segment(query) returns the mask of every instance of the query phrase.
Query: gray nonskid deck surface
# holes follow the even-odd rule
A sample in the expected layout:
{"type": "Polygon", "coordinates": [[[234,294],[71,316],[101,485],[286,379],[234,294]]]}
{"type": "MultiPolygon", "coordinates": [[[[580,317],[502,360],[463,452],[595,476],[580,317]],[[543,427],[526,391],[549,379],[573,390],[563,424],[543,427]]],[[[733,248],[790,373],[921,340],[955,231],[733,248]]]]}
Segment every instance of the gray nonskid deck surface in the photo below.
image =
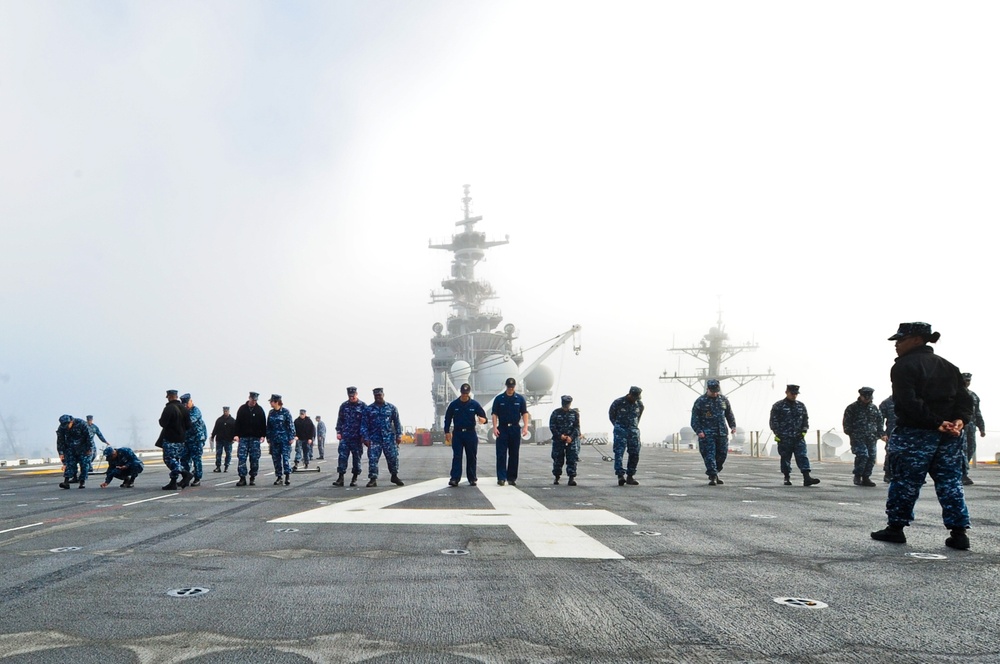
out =
{"type": "Polygon", "coordinates": [[[776,460],[730,456],[723,473],[725,486],[709,487],[697,454],[643,447],[637,486],[617,487],[607,447],[582,449],[578,487],[553,486],[548,446],[524,446],[518,487],[496,487],[493,449],[482,445],[479,487],[447,488],[450,448],[404,446],[401,453],[402,490],[389,483],[383,462],[378,489],[332,487],[337,460],[320,461],[321,473],[294,473],[290,487],[276,487],[269,469],[256,487],[234,487],[236,475],[207,473],[202,486],[172,495],[159,489],[167,478],[163,465],[151,460],[133,490],[99,488],[95,477],[85,490],[57,488],[58,476],[0,470],[0,586],[5,592],[0,627],[0,654],[5,662],[109,662],[686,662],[994,662],[1000,659],[998,572],[1000,559],[1000,473],[996,467],[977,467],[967,494],[973,521],[971,552],[948,550],[932,485],[926,485],[904,546],[874,542],[868,532],[883,526],[886,484],[871,489],[852,486],[850,464],[814,463],[815,487],[782,486],[776,460]],[[407,490],[423,493],[385,507],[397,522],[380,524],[370,504],[347,501],[407,490]],[[574,550],[620,557],[586,559],[539,557],[530,546],[549,551],[575,532],[574,550]],[[563,526],[582,510],[609,515],[610,525],[563,526]],[[271,521],[318,508],[326,515],[291,524],[271,521]],[[499,495],[511,509],[495,509],[490,497],[499,495]],[[536,521],[553,541],[538,543],[536,521]],[[458,523],[438,524],[444,514],[454,515],[458,523]]]}

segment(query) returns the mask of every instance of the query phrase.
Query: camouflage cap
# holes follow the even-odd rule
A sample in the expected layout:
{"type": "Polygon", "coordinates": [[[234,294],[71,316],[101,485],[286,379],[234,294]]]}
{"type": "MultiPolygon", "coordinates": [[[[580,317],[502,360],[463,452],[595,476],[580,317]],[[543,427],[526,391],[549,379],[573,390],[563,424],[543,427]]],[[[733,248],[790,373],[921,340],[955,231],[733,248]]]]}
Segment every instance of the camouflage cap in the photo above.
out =
{"type": "Polygon", "coordinates": [[[103,450],[103,454],[105,458],[106,459],[110,459],[115,451],[114,448],[109,445],[103,450]]]}
{"type": "Polygon", "coordinates": [[[713,391],[720,391],[720,382],[716,379],[709,379],[706,383],[706,389],[713,391]]]}
{"type": "Polygon", "coordinates": [[[573,397],[569,395],[562,395],[561,400],[563,405],[567,405],[573,401],[573,397]]]}
{"type": "Polygon", "coordinates": [[[870,396],[874,393],[874,389],[866,386],[867,387],[863,387],[858,390],[859,394],[863,396],[866,395],[870,396]]]}
{"type": "Polygon", "coordinates": [[[62,426],[63,425],[67,424],[72,421],[72,417],[68,414],[64,414],[59,417],[59,422],[62,426]]]}
{"type": "Polygon", "coordinates": [[[786,391],[793,394],[799,394],[800,389],[799,385],[792,384],[788,384],[786,387],[786,391]]]}
{"type": "Polygon", "coordinates": [[[964,380],[971,380],[972,376],[972,374],[967,372],[961,374],[964,380]]]}
{"type": "Polygon", "coordinates": [[[897,332],[892,336],[887,339],[893,341],[902,339],[909,336],[929,336],[933,334],[931,324],[923,322],[910,322],[906,323],[900,323],[897,332]]]}

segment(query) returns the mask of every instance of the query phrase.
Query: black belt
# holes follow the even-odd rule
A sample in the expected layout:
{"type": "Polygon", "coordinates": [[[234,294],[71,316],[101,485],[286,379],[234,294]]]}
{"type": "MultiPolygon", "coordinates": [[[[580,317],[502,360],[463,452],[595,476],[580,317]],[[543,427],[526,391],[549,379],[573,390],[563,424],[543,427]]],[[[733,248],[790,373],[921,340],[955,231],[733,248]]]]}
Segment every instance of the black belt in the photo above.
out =
{"type": "Polygon", "coordinates": [[[508,427],[513,426],[517,426],[520,424],[516,422],[514,423],[503,423],[499,426],[504,426],[508,427]]]}
{"type": "Polygon", "coordinates": [[[462,427],[460,428],[456,427],[455,430],[456,433],[461,432],[475,431],[475,427],[462,427]]]}

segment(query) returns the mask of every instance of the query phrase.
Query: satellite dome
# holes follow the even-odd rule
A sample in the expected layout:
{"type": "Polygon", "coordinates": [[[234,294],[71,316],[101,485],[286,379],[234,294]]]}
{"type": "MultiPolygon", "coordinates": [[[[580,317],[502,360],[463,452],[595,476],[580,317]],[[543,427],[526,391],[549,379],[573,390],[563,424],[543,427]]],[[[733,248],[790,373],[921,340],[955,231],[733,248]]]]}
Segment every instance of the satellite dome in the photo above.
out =
{"type": "Polygon", "coordinates": [[[524,383],[526,391],[533,392],[547,392],[551,390],[555,381],[554,373],[551,369],[544,365],[538,365],[530,374],[526,376],[524,383]]]}
{"type": "Polygon", "coordinates": [[[457,386],[468,381],[471,374],[471,366],[466,360],[458,360],[452,364],[449,370],[449,377],[453,384],[457,386]]]}
{"type": "Polygon", "coordinates": [[[475,369],[475,380],[477,394],[487,398],[505,391],[505,382],[508,377],[517,377],[519,373],[519,367],[508,355],[494,354],[486,357],[478,363],[475,369]]]}

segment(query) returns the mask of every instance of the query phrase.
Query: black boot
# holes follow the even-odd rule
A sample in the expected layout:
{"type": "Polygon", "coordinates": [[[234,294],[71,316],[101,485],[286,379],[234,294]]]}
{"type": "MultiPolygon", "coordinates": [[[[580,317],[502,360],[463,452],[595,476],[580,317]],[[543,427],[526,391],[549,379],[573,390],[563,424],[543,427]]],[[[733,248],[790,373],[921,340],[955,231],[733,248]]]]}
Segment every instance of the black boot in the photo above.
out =
{"type": "Polygon", "coordinates": [[[791,486],[792,484],[791,480],[790,479],[790,474],[784,474],[784,479],[783,484],[786,486],[791,486]]]}
{"type": "Polygon", "coordinates": [[[370,478],[367,484],[365,486],[369,488],[378,486],[377,485],[377,483],[376,478],[370,478]]]}
{"type": "MultiPolygon", "coordinates": [[[[343,487],[344,485],[344,473],[338,473],[338,478],[334,481],[332,485],[335,486],[343,487]]],[[[353,484],[353,479],[352,481],[352,486],[353,484]]]]}
{"type": "Polygon", "coordinates": [[[178,489],[178,484],[176,478],[171,478],[170,482],[166,485],[161,488],[164,490],[174,490],[178,489]]]}
{"type": "Polygon", "coordinates": [[[273,483],[273,485],[278,486],[283,484],[283,480],[281,475],[278,475],[273,483]]]}
{"type": "Polygon", "coordinates": [[[809,471],[803,471],[803,486],[809,486],[814,485],[820,483],[820,480],[816,478],[812,478],[809,471]]]}
{"type": "Polygon", "coordinates": [[[68,489],[70,488],[69,483],[69,481],[63,481],[65,482],[61,482],[58,486],[63,489],[68,489]]]}
{"type": "Polygon", "coordinates": [[[970,547],[970,541],[966,533],[966,528],[953,528],[951,531],[951,536],[946,539],[945,542],[946,546],[954,549],[963,550],[968,550],[970,547]]]}
{"type": "Polygon", "coordinates": [[[248,485],[251,486],[255,486],[255,477],[256,476],[253,475],[249,476],[249,480],[248,485]]]}
{"type": "Polygon", "coordinates": [[[243,487],[247,486],[247,481],[245,476],[241,476],[235,486],[239,487],[243,487]]]}
{"type": "Polygon", "coordinates": [[[558,485],[560,480],[560,475],[559,477],[558,475],[554,477],[553,485],[558,485]]]}
{"type": "Polygon", "coordinates": [[[712,476],[711,478],[710,476],[709,483],[708,481],[709,486],[716,486],[717,484],[717,478],[716,476],[712,476]]]}
{"type": "Polygon", "coordinates": [[[196,478],[195,478],[190,484],[191,487],[196,487],[201,485],[200,479],[196,478]]]}
{"type": "Polygon", "coordinates": [[[873,487],[877,486],[875,482],[871,481],[870,476],[863,476],[861,479],[861,486],[869,487],[873,487]]]}
{"type": "Polygon", "coordinates": [[[857,475],[855,475],[853,479],[853,484],[857,486],[861,486],[861,477],[857,475]]]}
{"type": "Polygon", "coordinates": [[[192,475],[189,471],[182,471],[182,478],[180,482],[178,482],[178,487],[182,489],[187,487],[191,481],[192,475]]]}
{"type": "Polygon", "coordinates": [[[85,481],[83,480],[81,480],[78,487],[80,489],[84,489],[85,487],[85,481]]]}
{"type": "Polygon", "coordinates": [[[290,484],[290,475],[288,475],[286,474],[284,478],[284,484],[285,486],[289,486],[290,484]]]}
{"type": "Polygon", "coordinates": [[[404,482],[398,478],[397,474],[392,474],[390,478],[390,481],[394,484],[398,486],[403,486],[404,482]]]}
{"type": "Polygon", "coordinates": [[[618,485],[621,486],[625,485],[626,481],[626,480],[624,475],[618,475],[618,485]]]}
{"type": "Polygon", "coordinates": [[[218,464],[213,470],[212,472],[217,473],[222,473],[221,468],[218,464]]]}
{"type": "Polygon", "coordinates": [[[639,482],[635,480],[633,476],[632,475],[628,475],[626,479],[626,484],[631,485],[639,485],[639,482]]]}
{"type": "Polygon", "coordinates": [[[575,478],[576,477],[571,475],[568,480],[567,485],[570,486],[576,486],[577,484],[575,478]]]}
{"type": "Polygon", "coordinates": [[[906,538],[903,532],[904,526],[898,525],[888,525],[885,529],[870,533],[871,538],[875,540],[893,543],[906,543],[906,538]]]}
{"type": "Polygon", "coordinates": [[[352,473],[352,477],[351,481],[349,485],[351,487],[357,487],[357,479],[359,475],[358,473],[352,473]]]}

